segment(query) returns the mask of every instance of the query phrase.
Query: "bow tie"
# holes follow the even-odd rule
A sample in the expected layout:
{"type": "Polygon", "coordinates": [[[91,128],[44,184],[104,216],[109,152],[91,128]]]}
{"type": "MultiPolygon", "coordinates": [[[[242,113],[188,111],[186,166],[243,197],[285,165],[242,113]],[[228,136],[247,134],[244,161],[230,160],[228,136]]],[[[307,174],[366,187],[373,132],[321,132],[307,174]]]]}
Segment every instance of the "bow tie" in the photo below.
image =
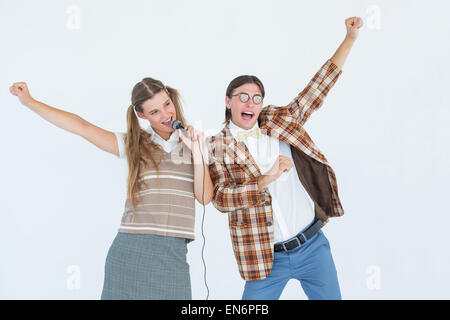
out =
{"type": "Polygon", "coordinates": [[[247,137],[252,136],[257,139],[261,136],[260,128],[255,128],[255,129],[248,131],[239,131],[238,134],[238,140],[241,141],[245,140],[247,137]]]}

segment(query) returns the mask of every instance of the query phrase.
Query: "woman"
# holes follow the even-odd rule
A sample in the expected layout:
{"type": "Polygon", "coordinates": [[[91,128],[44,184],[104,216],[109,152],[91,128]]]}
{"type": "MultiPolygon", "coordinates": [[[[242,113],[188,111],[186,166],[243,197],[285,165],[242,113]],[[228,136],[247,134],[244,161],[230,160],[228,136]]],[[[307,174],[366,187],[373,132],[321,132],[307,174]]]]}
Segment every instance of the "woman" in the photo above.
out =
{"type": "Polygon", "coordinates": [[[26,106],[54,125],[81,136],[101,149],[127,160],[129,170],[128,175],[127,198],[124,212],[119,231],[109,250],[106,261],[102,299],[191,299],[191,291],[189,269],[186,259],[187,243],[194,239],[195,199],[203,204],[209,203],[213,194],[212,184],[207,165],[204,159],[203,134],[186,124],[180,102],[178,91],[153,78],[145,78],[134,86],[132,93],[132,102],[127,111],[127,134],[114,133],[95,126],[78,116],[49,106],[32,98],[25,82],[14,83],[10,88],[10,92],[17,97],[26,106]],[[175,120],[179,121],[186,127],[186,134],[172,128],[171,123],[175,120]],[[141,128],[137,117],[150,121],[150,126],[146,131],[141,128]]]}

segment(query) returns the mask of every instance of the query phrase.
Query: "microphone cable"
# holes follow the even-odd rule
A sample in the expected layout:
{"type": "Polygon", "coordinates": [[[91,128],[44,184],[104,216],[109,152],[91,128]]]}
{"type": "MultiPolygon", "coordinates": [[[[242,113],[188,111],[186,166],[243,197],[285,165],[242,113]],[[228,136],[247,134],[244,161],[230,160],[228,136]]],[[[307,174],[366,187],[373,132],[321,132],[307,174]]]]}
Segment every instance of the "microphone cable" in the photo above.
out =
{"type": "MultiPolygon", "coordinates": [[[[198,138],[197,140],[202,160],[203,174],[202,197],[202,201],[203,211],[202,218],[201,231],[203,239],[203,243],[202,247],[201,256],[203,262],[204,270],[204,280],[207,291],[207,295],[206,300],[208,300],[209,296],[209,288],[207,283],[206,274],[207,270],[206,269],[206,263],[204,257],[204,251],[206,240],[204,233],[204,229],[205,207],[204,203],[205,173],[206,175],[205,168],[205,164],[204,160],[203,153],[201,150],[200,140],[198,138]]],[[[186,130],[178,119],[171,122],[171,127],[176,130],[177,129],[181,129],[186,136],[187,134],[186,130]]],[[[195,162],[194,165],[195,167],[195,162]]]]}
{"type": "Polygon", "coordinates": [[[197,141],[199,146],[199,150],[201,154],[203,167],[203,176],[202,197],[202,201],[203,211],[201,229],[203,239],[203,243],[201,255],[204,267],[204,280],[207,291],[207,295],[206,300],[208,300],[209,296],[209,288],[207,283],[206,274],[206,265],[204,257],[204,250],[206,241],[204,233],[204,227],[205,209],[204,198],[205,178],[205,164],[202,151],[201,150],[200,142],[198,138],[197,141]]]}

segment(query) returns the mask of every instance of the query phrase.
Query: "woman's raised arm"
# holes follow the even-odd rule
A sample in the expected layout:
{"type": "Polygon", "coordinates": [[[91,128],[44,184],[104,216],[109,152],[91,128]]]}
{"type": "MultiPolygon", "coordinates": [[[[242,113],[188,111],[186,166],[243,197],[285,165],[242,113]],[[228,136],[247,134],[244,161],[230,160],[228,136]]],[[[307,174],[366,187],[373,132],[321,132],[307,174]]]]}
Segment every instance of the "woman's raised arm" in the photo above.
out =
{"type": "Polygon", "coordinates": [[[75,114],[64,111],[47,105],[32,98],[30,94],[26,83],[22,82],[16,82],[10,88],[10,92],[19,98],[20,102],[49,122],[60,128],[80,136],[93,144],[102,150],[113,154],[119,157],[119,151],[116,137],[114,133],[103,129],[92,124],[75,114]]]}

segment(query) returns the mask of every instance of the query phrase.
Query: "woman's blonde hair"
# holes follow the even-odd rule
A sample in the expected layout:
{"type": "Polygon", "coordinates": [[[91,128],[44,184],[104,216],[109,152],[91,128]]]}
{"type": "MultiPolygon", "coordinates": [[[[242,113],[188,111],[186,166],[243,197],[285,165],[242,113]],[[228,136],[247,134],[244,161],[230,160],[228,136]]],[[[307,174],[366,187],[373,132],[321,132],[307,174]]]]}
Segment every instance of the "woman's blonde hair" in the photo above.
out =
{"type": "Polygon", "coordinates": [[[186,123],[180,101],[179,92],[175,89],[164,85],[161,81],[150,78],[145,78],[134,86],[132,93],[132,103],[129,107],[127,113],[127,132],[125,140],[126,152],[128,166],[127,193],[133,207],[136,208],[137,203],[136,194],[142,188],[143,182],[139,180],[139,175],[142,168],[151,163],[156,170],[158,170],[158,165],[161,159],[162,154],[162,150],[160,146],[152,141],[150,133],[140,127],[136,112],[144,113],[142,105],[146,100],[150,99],[156,94],[162,91],[166,92],[174,104],[176,112],[176,119],[180,121],[185,127],[186,123]]]}

